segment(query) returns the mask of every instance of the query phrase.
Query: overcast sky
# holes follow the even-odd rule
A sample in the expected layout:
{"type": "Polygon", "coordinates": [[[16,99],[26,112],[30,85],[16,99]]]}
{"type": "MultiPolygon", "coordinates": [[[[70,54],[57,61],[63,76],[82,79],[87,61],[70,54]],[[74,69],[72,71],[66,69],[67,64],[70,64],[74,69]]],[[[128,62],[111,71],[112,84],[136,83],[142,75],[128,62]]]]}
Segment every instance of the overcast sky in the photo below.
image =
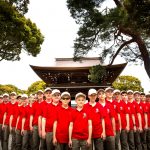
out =
{"type": "MultiPolygon", "coordinates": [[[[45,38],[42,48],[41,52],[36,58],[28,56],[24,53],[21,54],[21,61],[17,62],[13,62],[1,61],[0,64],[0,84],[12,84],[17,86],[18,88],[26,90],[33,82],[40,80],[40,79],[32,70],[29,65],[46,66],[52,66],[54,63],[54,58],[61,57],[73,57],[73,40],[75,39],[77,30],[78,30],[78,25],[76,25],[74,20],[71,17],[66,5],[66,0],[30,0],[29,11],[26,16],[36,23],[38,27],[41,31],[45,38]]],[[[150,91],[150,81],[143,67],[143,66],[128,65],[122,73],[121,75],[131,75],[137,77],[142,81],[142,85],[145,90],[145,92],[150,91]]],[[[118,64],[123,62],[119,59],[114,62],[118,64]]],[[[92,56],[98,56],[93,51],[92,56]]],[[[111,1],[107,2],[112,5],[114,4],[109,2],[111,1]]]]}

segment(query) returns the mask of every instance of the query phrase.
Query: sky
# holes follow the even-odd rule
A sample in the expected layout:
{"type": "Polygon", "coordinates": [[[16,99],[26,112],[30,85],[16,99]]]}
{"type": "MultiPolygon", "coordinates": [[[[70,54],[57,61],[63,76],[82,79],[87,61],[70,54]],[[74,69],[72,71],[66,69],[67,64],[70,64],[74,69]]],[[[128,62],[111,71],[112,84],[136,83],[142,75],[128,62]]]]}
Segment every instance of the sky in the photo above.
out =
{"type": "MultiPolygon", "coordinates": [[[[76,37],[79,26],[75,22],[75,20],[71,17],[66,5],[66,0],[30,0],[29,10],[26,17],[31,19],[37,26],[41,31],[45,38],[45,39],[41,47],[41,51],[39,55],[35,57],[28,56],[25,52],[21,54],[21,60],[13,62],[9,61],[0,61],[0,84],[12,84],[16,86],[21,89],[27,90],[27,89],[32,83],[36,81],[41,80],[34,72],[30,67],[30,65],[41,66],[53,66],[55,58],[66,57],[73,57],[73,42],[76,37]]],[[[145,92],[150,91],[150,80],[147,75],[144,69],[143,65],[136,65],[128,64],[124,70],[120,75],[131,75],[136,77],[140,79],[145,92]]],[[[117,64],[125,62],[118,58],[114,63],[117,64]]],[[[97,52],[91,52],[88,56],[97,56],[97,52]]],[[[107,4],[114,5],[113,3],[110,3],[110,0],[108,0],[107,4]]]]}

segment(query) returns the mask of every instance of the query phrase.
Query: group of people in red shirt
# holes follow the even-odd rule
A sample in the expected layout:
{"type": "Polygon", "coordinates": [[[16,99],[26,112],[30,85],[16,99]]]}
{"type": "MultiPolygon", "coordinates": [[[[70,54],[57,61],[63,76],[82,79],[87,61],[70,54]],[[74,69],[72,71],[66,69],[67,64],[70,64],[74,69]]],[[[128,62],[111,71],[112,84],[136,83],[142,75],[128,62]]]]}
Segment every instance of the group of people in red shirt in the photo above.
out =
{"type": "Polygon", "coordinates": [[[52,89],[48,87],[44,91],[40,90],[36,92],[36,99],[25,94],[19,96],[14,92],[7,94],[0,95],[0,137],[2,150],[8,150],[9,138],[12,138],[11,143],[11,150],[70,150],[68,149],[77,150],[150,150],[150,94],[142,93],[138,91],[134,91],[130,90],[126,91],[122,91],[109,87],[105,89],[101,89],[97,90],[93,89],[89,89],[87,96],[83,93],[80,92],[75,95],[76,108],[70,107],[71,99],[70,93],[66,91],[61,93],[58,89],[52,89]],[[85,102],[87,98],[89,102],[85,102]]]}

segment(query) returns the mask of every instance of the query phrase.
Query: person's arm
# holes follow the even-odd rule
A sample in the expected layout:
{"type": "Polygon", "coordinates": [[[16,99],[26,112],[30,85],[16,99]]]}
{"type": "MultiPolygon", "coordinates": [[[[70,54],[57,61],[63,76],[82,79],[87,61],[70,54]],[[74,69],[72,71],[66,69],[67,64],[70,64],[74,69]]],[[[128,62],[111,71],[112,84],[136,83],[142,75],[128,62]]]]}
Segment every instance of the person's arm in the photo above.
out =
{"type": "Polygon", "coordinates": [[[9,120],[9,124],[10,132],[12,131],[12,125],[13,115],[11,115],[9,120]]]}
{"type": "Polygon", "coordinates": [[[126,114],[126,120],[127,124],[126,127],[127,133],[130,129],[129,128],[129,114],[126,114]]]}
{"type": "Polygon", "coordinates": [[[43,117],[42,120],[42,138],[45,139],[46,137],[46,133],[45,129],[46,123],[46,118],[43,117]]]}
{"type": "Polygon", "coordinates": [[[137,114],[139,125],[139,131],[142,132],[142,120],[141,115],[142,114],[138,113],[137,114]]]}
{"type": "Polygon", "coordinates": [[[105,121],[102,117],[102,133],[101,138],[105,139],[106,138],[105,125],[105,121]]]}
{"type": "Polygon", "coordinates": [[[118,114],[118,119],[120,127],[120,132],[122,128],[121,118],[120,113],[116,113],[118,114]]]}
{"type": "Polygon", "coordinates": [[[88,120],[88,134],[87,145],[89,146],[91,144],[92,132],[92,120],[88,120]]]}
{"type": "Polygon", "coordinates": [[[145,129],[148,129],[148,117],[147,113],[144,113],[145,125],[145,129]]]}
{"type": "Polygon", "coordinates": [[[116,131],[115,118],[113,117],[111,118],[112,124],[114,135],[116,135],[116,131]]]}
{"type": "Polygon", "coordinates": [[[134,127],[134,131],[136,131],[136,123],[135,118],[135,114],[132,114],[132,119],[134,127]]]}
{"type": "Polygon", "coordinates": [[[30,118],[30,131],[33,131],[33,124],[32,126],[33,122],[33,115],[31,115],[30,118]]]}
{"type": "Polygon", "coordinates": [[[24,126],[26,118],[24,117],[22,118],[22,122],[21,135],[25,134],[24,133],[24,126]]]}
{"type": "Polygon", "coordinates": [[[2,130],[3,129],[4,129],[5,122],[7,113],[5,111],[3,118],[2,130]]]}
{"type": "Polygon", "coordinates": [[[73,122],[70,122],[69,127],[69,143],[68,144],[71,149],[72,147],[72,134],[73,126],[73,122]]]}
{"type": "Polygon", "coordinates": [[[42,137],[42,118],[41,114],[38,118],[38,128],[39,136],[42,137]]]}
{"type": "Polygon", "coordinates": [[[54,121],[53,128],[53,144],[56,145],[57,143],[56,134],[57,122],[58,121],[54,121]]]}
{"type": "Polygon", "coordinates": [[[15,130],[17,130],[18,124],[20,117],[20,116],[17,117],[16,126],[15,130]]]}

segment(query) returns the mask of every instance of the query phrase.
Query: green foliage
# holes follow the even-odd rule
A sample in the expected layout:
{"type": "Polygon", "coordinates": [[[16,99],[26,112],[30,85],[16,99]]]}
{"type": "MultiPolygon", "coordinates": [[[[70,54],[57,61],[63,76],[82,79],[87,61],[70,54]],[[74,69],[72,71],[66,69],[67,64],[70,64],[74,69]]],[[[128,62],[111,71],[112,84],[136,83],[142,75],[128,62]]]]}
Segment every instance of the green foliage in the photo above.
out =
{"type": "Polygon", "coordinates": [[[143,92],[143,89],[141,85],[141,81],[137,78],[132,76],[120,76],[112,83],[114,84],[112,84],[115,89],[124,90],[130,90],[143,92]]]}
{"type": "Polygon", "coordinates": [[[16,86],[9,84],[5,85],[0,85],[0,95],[6,93],[10,94],[12,92],[16,92],[17,94],[21,94],[25,92],[25,91],[22,90],[17,88],[16,86]]]}
{"type": "Polygon", "coordinates": [[[30,95],[30,94],[34,94],[39,90],[44,90],[46,87],[46,83],[43,81],[37,81],[33,83],[28,87],[27,93],[30,95]]]}
{"type": "MultiPolygon", "coordinates": [[[[16,60],[20,60],[20,55],[22,50],[24,50],[28,55],[37,56],[38,53],[39,55],[41,48],[40,46],[43,42],[44,38],[40,31],[37,27],[35,23],[32,23],[30,19],[26,19],[17,9],[14,5],[12,6],[9,2],[5,1],[0,1],[0,60],[4,60],[2,59],[14,61],[16,60]]],[[[19,5],[21,3],[18,3],[18,4],[19,5]]],[[[15,2],[15,0],[13,0],[14,2],[15,2]]],[[[17,2],[19,2],[20,1],[16,1],[17,2]]]]}
{"type": "Polygon", "coordinates": [[[94,66],[89,69],[90,75],[88,77],[90,81],[96,83],[100,83],[102,78],[106,75],[106,71],[105,67],[104,67],[100,65],[95,65],[97,66],[94,66]]]}

